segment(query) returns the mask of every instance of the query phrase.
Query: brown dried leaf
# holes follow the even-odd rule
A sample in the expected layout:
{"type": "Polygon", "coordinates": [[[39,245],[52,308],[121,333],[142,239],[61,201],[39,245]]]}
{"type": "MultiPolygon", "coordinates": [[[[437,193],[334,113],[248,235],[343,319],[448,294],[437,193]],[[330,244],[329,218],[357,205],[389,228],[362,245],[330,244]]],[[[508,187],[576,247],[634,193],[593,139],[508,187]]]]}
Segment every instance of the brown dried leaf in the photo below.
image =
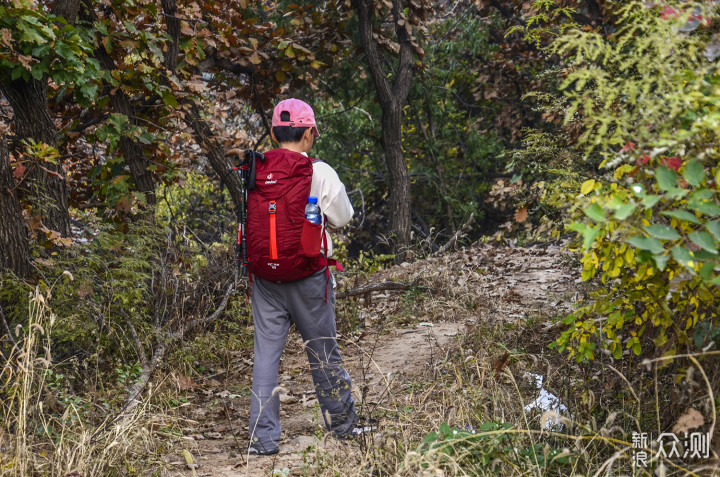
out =
{"type": "Polygon", "coordinates": [[[184,391],[201,387],[198,383],[188,376],[184,374],[180,374],[178,377],[178,385],[179,389],[184,391]]]}
{"type": "Polygon", "coordinates": [[[84,284],[79,287],[77,293],[80,298],[85,298],[85,297],[93,295],[93,290],[91,285],[90,282],[85,282],[84,284]]]}
{"type": "Polygon", "coordinates": [[[705,423],[703,416],[700,412],[693,408],[689,408],[686,413],[682,415],[674,426],[672,430],[676,435],[680,433],[687,433],[689,430],[697,428],[701,426],[705,423]]]}
{"type": "Polygon", "coordinates": [[[508,363],[510,358],[510,356],[509,352],[505,352],[502,356],[495,360],[492,367],[493,371],[497,373],[500,373],[508,363]]]}
{"type": "Polygon", "coordinates": [[[194,30],[193,30],[187,22],[183,21],[181,23],[181,33],[184,35],[190,36],[194,36],[195,34],[194,30]]]}
{"type": "Polygon", "coordinates": [[[33,58],[30,56],[22,55],[18,54],[20,55],[17,55],[18,59],[24,68],[29,71],[31,70],[31,63],[33,62],[33,58]]]}
{"type": "Polygon", "coordinates": [[[206,88],[206,84],[202,82],[187,82],[187,87],[190,91],[199,93],[204,92],[206,88]]]}
{"type": "Polygon", "coordinates": [[[526,221],[528,217],[528,212],[527,207],[524,207],[519,209],[515,212],[514,217],[515,221],[519,223],[522,223],[526,221]]]}
{"type": "Polygon", "coordinates": [[[13,172],[13,176],[18,179],[22,178],[27,168],[23,165],[22,164],[18,164],[15,168],[13,172]]]}
{"type": "Polygon", "coordinates": [[[4,29],[0,29],[0,40],[6,47],[11,48],[12,48],[12,36],[10,30],[3,28],[4,29]]]}

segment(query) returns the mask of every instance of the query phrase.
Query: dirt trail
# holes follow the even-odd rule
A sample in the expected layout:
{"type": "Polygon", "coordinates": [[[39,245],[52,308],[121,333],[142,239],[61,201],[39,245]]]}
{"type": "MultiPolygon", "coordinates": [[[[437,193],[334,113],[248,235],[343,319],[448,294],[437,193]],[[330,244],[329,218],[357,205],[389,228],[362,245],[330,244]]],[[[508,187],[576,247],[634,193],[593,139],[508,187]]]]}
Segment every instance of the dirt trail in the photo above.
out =
{"type": "MultiPolygon", "coordinates": [[[[424,306],[418,314],[410,302],[420,297],[394,292],[376,292],[351,302],[341,301],[338,306],[339,321],[354,313],[356,320],[364,321],[365,328],[359,335],[339,336],[346,365],[354,381],[361,415],[367,415],[394,395],[394,390],[421,376],[432,378],[434,363],[444,360],[452,350],[458,336],[463,336],[482,320],[494,320],[510,323],[529,319],[535,316],[561,315],[569,310],[575,298],[579,274],[568,255],[557,244],[527,248],[503,248],[480,245],[459,252],[402,265],[375,274],[371,281],[395,280],[418,283],[435,288],[436,294],[422,302],[424,306]]],[[[185,409],[189,429],[168,458],[172,476],[241,476],[304,475],[303,466],[312,467],[311,462],[304,462],[307,453],[319,449],[329,454],[338,456],[360,451],[357,443],[334,440],[324,433],[301,340],[297,333],[292,331],[280,366],[281,403],[282,442],[278,456],[247,458],[240,449],[247,449],[247,426],[251,367],[249,361],[220,381],[216,379],[210,380],[194,393],[185,409]],[[184,448],[193,456],[194,465],[188,466],[182,452],[184,448]]]]}

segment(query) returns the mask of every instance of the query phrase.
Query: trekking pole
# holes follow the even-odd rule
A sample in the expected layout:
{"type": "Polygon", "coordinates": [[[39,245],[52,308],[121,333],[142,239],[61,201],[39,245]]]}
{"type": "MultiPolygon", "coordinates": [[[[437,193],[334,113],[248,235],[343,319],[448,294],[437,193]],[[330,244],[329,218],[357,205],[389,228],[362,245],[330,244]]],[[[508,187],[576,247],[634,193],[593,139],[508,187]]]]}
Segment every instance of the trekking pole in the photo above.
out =
{"type": "Polygon", "coordinates": [[[248,277],[248,267],[249,261],[247,253],[247,240],[246,219],[247,197],[248,190],[253,190],[255,187],[255,165],[257,157],[264,162],[265,156],[261,153],[249,149],[244,152],[243,161],[240,157],[240,152],[236,149],[229,151],[236,156],[237,166],[232,167],[230,171],[236,171],[240,173],[241,188],[240,193],[240,203],[236,210],[236,215],[238,222],[238,231],[236,245],[236,254],[235,261],[237,262],[236,275],[236,279],[239,270],[242,277],[248,277]]]}

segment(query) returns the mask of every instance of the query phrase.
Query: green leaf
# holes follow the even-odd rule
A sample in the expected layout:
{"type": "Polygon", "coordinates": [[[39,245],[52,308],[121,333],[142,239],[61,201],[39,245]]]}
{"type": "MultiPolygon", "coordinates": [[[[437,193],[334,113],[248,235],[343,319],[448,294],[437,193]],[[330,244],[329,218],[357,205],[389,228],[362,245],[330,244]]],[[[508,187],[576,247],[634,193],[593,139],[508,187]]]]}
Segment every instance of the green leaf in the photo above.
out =
{"type": "Polygon", "coordinates": [[[718,240],[720,240],[720,222],[718,221],[713,221],[711,222],[707,222],[705,225],[706,229],[718,240]]]}
{"type": "Polygon", "coordinates": [[[619,220],[623,220],[630,216],[636,207],[636,204],[629,203],[621,206],[617,209],[615,213],[615,217],[619,220]]]}
{"type": "Polygon", "coordinates": [[[589,207],[584,210],[585,214],[589,217],[598,222],[602,222],[606,221],[604,209],[597,204],[598,203],[594,203],[589,207]]]}
{"type": "Polygon", "coordinates": [[[693,201],[688,202],[688,207],[710,217],[715,217],[720,216],[720,206],[713,202],[693,201]]]}
{"type": "Polygon", "coordinates": [[[683,176],[687,182],[691,185],[695,187],[699,186],[705,178],[705,173],[704,168],[700,162],[694,159],[687,164],[687,165],[683,173],[683,176]]]}
{"type": "Polygon", "coordinates": [[[178,106],[178,102],[173,94],[170,90],[164,90],[162,93],[162,98],[164,103],[168,106],[175,108],[178,106]]]}
{"type": "Polygon", "coordinates": [[[645,227],[645,230],[651,235],[657,238],[667,240],[675,240],[681,238],[680,234],[676,230],[671,227],[665,225],[656,224],[645,227]]]}
{"type": "Polygon", "coordinates": [[[645,207],[647,209],[654,207],[660,199],[660,196],[654,195],[645,195],[642,200],[645,207]]]}
{"type": "Polygon", "coordinates": [[[657,268],[659,271],[663,271],[665,268],[669,259],[668,255],[663,254],[661,255],[653,255],[653,259],[655,263],[657,268]]]}
{"type": "Polygon", "coordinates": [[[662,242],[654,238],[650,237],[638,236],[628,238],[628,242],[637,248],[642,250],[646,250],[651,252],[654,254],[661,254],[664,250],[662,242]]]}
{"type": "Polygon", "coordinates": [[[715,241],[711,235],[706,232],[694,232],[688,235],[688,237],[691,241],[703,249],[713,254],[717,254],[717,249],[715,241]]]}
{"type": "Polygon", "coordinates": [[[711,262],[707,262],[703,264],[699,273],[700,276],[705,279],[709,279],[712,275],[713,272],[715,268],[715,263],[711,262]]]}
{"type": "Polygon", "coordinates": [[[701,224],[697,217],[693,214],[685,210],[674,210],[672,211],[666,211],[660,212],[664,215],[675,218],[675,219],[692,223],[697,224],[701,224]]]}
{"type": "Polygon", "coordinates": [[[695,260],[691,254],[689,250],[683,247],[673,247],[672,252],[673,258],[679,263],[689,268],[694,272],[692,268],[695,260]]]}
{"type": "Polygon", "coordinates": [[[590,227],[584,223],[574,222],[567,227],[572,230],[573,230],[582,234],[584,238],[583,247],[585,251],[589,250],[597,236],[599,235],[600,231],[599,226],[598,228],[590,227]]]}
{"type": "Polygon", "coordinates": [[[656,177],[659,187],[663,190],[668,191],[674,189],[677,182],[677,174],[673,171],[666,167],[661,165],[656,170],[656,177]]]}

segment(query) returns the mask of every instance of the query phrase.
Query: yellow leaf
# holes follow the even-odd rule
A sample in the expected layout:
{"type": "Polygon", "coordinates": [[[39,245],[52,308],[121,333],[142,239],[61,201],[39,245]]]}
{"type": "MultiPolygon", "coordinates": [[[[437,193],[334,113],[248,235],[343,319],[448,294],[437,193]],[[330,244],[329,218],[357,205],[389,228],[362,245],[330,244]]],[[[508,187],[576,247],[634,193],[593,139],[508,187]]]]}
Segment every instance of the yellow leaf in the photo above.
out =
{"type": "Polygon", "coordinates": [[[292,44],[285,49],[285,54],[287,57],[294,58],[295,56],[295,52],[292,44]]]}
{"type": "Polygon", "coordinates": [[[250,56],[249,60],[252,64],[256,65],[262,62],[257,52],[255,52],[250,56]]]}
{"type": "Polygon", "coordinates": [[[581,193],[585,195],[589,194],[590,192],[594,190],[595,184],[596,183],[594,179],[589,179],[582,184],[581,189],[581,193]]]}

